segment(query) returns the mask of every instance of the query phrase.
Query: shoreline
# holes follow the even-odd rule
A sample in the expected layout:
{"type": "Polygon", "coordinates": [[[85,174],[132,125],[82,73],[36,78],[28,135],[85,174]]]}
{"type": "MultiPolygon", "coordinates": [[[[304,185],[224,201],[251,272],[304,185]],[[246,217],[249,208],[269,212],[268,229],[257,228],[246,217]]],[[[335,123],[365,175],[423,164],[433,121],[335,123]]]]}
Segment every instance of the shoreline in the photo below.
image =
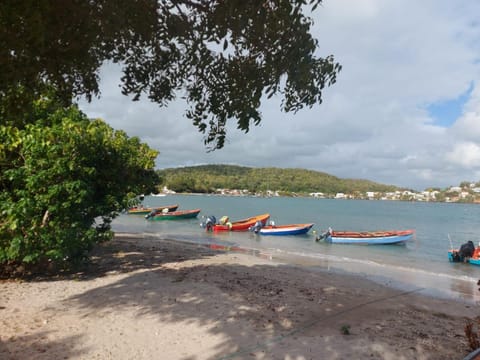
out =
{"type": "Polygon", "coordinates": [[[464,333],[465,319],[477,317],[479,308],[460,301],[435,298],[413,291],[403,291],[368,280],[362,276],[310,269],[301,266],[284,264],[268,257],[229,251],[171,240],[151,240],[118,233],[114,240],[96,247],[92,254],[92,263],[87,271],[62,278],[26,282],[8,281],[0,283],[0,357],[7,359],[49,359],[54,358],[77,359],[149,359],[159,357],[166,359],[342,359],[350,357],[357,359],[461,359],[470,352],[464,333]]]}
{"type": "MultiPolygon", "coordinates": [[[[253,248],[246,248],[239,245],[227,245],[223,243],[203,242],[198,242],[182,239],[169,239],[173,241],[187,245],[204,247],[216,251],[228,251],[234,253],[241,253],[292,266],[297,266],[314,271],[324,271],[357,276],[397,290],[421,292],[426,296],[442,299],[457,301],[470,305],[480,305],[480,291],[477,286],[478,279],[465,277],[463,278],[444,276],[439,277],[438,274],[418,269],[413,269],[406,267],[394,267],[369,261],[361,261],[353,259],[339,259],[334,256],[317,257],[253,248]]],[[[117,232],[116,237],[120,238],[125,237],[143,239],[150,241],[157,241],[166,240],[149,233],[117,232]]]]}
{"type": "MultiPolygon", "coordinates": [[[[202,193],[175,192],[171,193],[165,193],[162,197],[170,195],[199,196],[238,197],[270,198],[272,197],[287,198],[310,198],[318,200],[328,200],[351,201],[382,201],[405,202],[433,203],[452,204],[459,204],[476,205],[480,204],[480,200],[464,201],[464,199],[446,200],[441,201],[435,200],[427,200],[423,199],[419,200],[414,198],[409,199],[393,198],[357,198],[350,194],[345,194],[345,197],[337,197],[333,194],[326,195],[322,197],[310,195],[309,193],[300,194],[296,192],[294,196],[284,195],[268,195],[246,194],[213,193],[202,193]]],[[[158,197],[158,195],[147,194],[146,196],[158,197]]],[[[230,191],[239,191],[241,190],[230,189],[230,191]]],[[[415,191],[413,192],[417,194],[421,192],[415,191]]]]}

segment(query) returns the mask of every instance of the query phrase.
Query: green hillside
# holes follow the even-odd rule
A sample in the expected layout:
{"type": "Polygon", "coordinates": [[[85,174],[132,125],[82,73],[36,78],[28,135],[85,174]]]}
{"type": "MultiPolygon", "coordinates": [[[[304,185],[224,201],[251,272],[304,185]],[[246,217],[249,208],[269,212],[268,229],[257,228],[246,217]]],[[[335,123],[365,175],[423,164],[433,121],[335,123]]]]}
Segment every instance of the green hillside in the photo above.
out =
{"type": "Polygon", "coordinates": [[[282,192],[286,194],[292,193],[303,194],[315,192],[320,192],[327,194],[364,192],[368,191],[385,192],[399,190],[396,186],[381,184],[366,180],[358,179],[343,179],[321,172],[303,169],[261,168],[254,168],[230,165],[203,165],[197,166],[157,170],[162,180],[161,186],[165,186],[177,192],[212,193],[219,189],[232,189],[247,190],[252,193],[264,192],[268,190],[282,192]]]}

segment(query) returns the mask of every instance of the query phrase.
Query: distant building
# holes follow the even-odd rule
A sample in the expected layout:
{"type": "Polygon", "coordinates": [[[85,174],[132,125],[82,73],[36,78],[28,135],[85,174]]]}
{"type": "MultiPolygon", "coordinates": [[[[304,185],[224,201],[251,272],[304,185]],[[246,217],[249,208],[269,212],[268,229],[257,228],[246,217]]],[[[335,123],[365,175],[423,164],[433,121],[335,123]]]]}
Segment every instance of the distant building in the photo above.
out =
{"type": "Polygon", "coordinates": [[[162,190],[162,193],[167,194],[175,194],[176,192],[172,190],[170,190],[166,187],[168,186],[164,186],[162,190]]]}
{"type": "Polygon", "coordinates": [[[462,191],[459,195],[460,198],[465,199],[468,195],[469,197],[469,192],[465,191],[462,191]]]}
{"type": "Polygon", "coordinates": [[[456,187],[451,187],[447,190],[450,192],[458,192],[458,193],[462,191],[462,188],[458,186],[454,186],[456,187]]]}

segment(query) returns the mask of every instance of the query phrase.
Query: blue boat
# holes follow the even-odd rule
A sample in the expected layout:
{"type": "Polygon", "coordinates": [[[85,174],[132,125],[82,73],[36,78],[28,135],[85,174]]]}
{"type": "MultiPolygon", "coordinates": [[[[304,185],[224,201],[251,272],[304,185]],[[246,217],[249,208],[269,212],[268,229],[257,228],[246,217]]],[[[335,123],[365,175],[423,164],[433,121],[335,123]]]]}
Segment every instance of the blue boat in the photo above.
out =
{"type": "Polygon", "coordinates": [[[471,257],[462,255],[459,249],[452,249],[448,251],[448,258],[450,262],[466,263],[474,265],[479,265],[480,267],[480,246],[477,246],[474,251],[472,256],[471,257]]]}
{"type": "Polygon", "coordinates": [[[254,228],[251,230],[262,235],[275,235],[280,236],[299,235],[306,234],[314,225],[314,223],[309,223],[305,224],[300,224],[278,225],[273,224],[259,227],[260,228],[254,228]]]}
{"type": "Polygon", "coordinates": [[[416,230],[400,230],[378,231],[368,231],[364,232],[350,231],[336,231],[329,229],[328,231],[318,237],[317,236],[317,241],[322,240],[329,243],[340,244],[349,244],[372,245],[377,245],[398,244],[403,243],[413,238],[416,230]]]}

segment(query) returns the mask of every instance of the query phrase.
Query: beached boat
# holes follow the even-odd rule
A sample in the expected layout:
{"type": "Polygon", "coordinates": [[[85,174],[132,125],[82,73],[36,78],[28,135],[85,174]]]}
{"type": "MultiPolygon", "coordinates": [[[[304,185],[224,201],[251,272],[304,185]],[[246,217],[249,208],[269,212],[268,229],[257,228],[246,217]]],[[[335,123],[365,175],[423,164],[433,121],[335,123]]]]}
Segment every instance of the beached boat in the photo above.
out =
{"type": "Polygon", "coordinates": [[[197,217],[201,210],[202,209],[196,209],[192,210],[182,210],[170,212],[162,212],[158,213],[153,216],[147,218],[147,219],[152,220],[174,220],[189,219],[197,217]]]}
{"type": "Polygon", "coordinates": [[[150,213],[153,211],[157,212],[161,212],[165,211],[166,208],[168,212],[169,212],[177,210],[179,206],[178,204],[173,204],[175,205],[169,205],[157,207],[150,207],[136,206],[128,209],[127,212],[128,214],[145,215],[150,213]]]}
{"type": "Polygon", "coordinates": [[[480,267],[480,246],[475,247],[472,241],[471,245],[473,249],[473,251],[467,254],[465,253],[463,249],[462,249],[464,245],[459,249],[453,249],[453,248],[448,251],[448,258],[450,262],[459,262],[466,263],[474,265],[479,265],[480,267]]]}
{"type": "Polygon", "coordinates": [[[280,236],[297,235],[306,234],[313,227],[314,223],[310,223],[306,224],[298,224],[280,225],[276,225],[272,224],[263,226],[258,229],[253,229],[254,232],[263,235],[275,235],[280,236]]]}
{"type": "Polygon", "coordinates": [[[329,229],[328,231],[318,237],[317,240],[324,240],[325,242],[337,244],[356,244],[373,245],[396,244],[403,243],[412,239],[415,234],[415,230],[400,230],[378,231],[367,231],[363,232],[349,231],[336,231],[329,229]]]}
{"type": "Polygon", "coordinates": [[[207,217],[206,221],[201,224],[202,227],[206,228],[207,231],[219,232],[228,231],[248,231],[250,227],[254,226],[257,222],[261,222],[264,226],[271,215],[267,213],[259,215],[236,221],[230,222],[228,217],[224,216],[219,223],[216,223],[215,217],[211,216],[207,217]]]}

